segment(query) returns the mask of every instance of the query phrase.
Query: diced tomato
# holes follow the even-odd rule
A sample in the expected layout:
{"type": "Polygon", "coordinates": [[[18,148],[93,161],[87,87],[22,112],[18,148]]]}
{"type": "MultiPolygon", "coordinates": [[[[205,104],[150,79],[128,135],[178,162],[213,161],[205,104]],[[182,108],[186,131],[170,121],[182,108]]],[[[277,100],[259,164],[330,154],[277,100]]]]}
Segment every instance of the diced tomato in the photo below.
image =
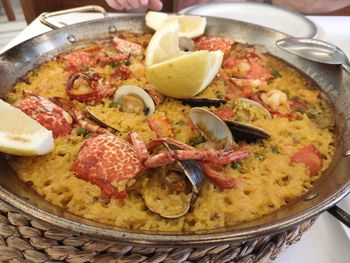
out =
{"type": "Polygon", "coordinates": [[[273,78],[273,77],[263,66],[258,63],[258,59],[249,57],[248,59],[249,65],[250,63],[251,68],[246,77],[250,79],[256,79],[267,80],[273,78]]]}
{"type": "Polygon", "coordinates": [[[132,74],[132,73],[128,67],[124,65],[121,65],[116,71],[116,76],[121,78],[122,80],[126,80],[130,78],[132,74]]]}
{"type": "Polygon", "coordinates": [[[291,161],[295,163],[301,163],[305,165],[309,170],[311,176],[317,175],[320,170],[321,170],[323,162],[323,160],[321,159],[319,150],[312,144],[309,144],[301,149],[296,153],[292,156],[291,161]]]}
{"type": "Polygon", "coordinates": [[[231,48],[234,43],[234,41],[226,38],[217,37],[213,37],[201,36],[195,40],[195,45],[197,50],[205,50],[214,51],[219,50],[223,51],[225,57],[228,55],[231,48]]]}
{"type": "Polygon", "coordinates": [[[224,62],[224,67],[228,67],[229,68],[234,67],[237,62],[237,58],[233,56],[231,56],[227,58],[224,62]]]}
{"type": "Polygon", "coordinates": [[[147,119],[147,121],[151,129],[156,133],[159,138],[166,137],[174,137],[174,133],[173,131],[169,120],[163,112],[159,112],[159,113],[154,114],[147,119]]]}
{"type": "Polygon", "coordinates": [[[224,108],[218,109],[213,112],[213,113],[219,117],[223,120],[225,120],[230,119],[233,115],[234,117],[234,111],[230,108],[226,107],[224,108]]]}
{"type": "Polygon", "coordinates": [[[302,102],[296,100],[292,100],[290,104],[291,108],[294,110],[308,110],[309,106],[308,108],[308,105],[302,102]]]}
{"type": "Polygon", "coordinates": [[[272,117],[275,118],[287,118],[290,122],[292,119],[292,115],[289,113],[280,113],[275,111],[271,111],[273,112],[270,112],[272,117]]]}

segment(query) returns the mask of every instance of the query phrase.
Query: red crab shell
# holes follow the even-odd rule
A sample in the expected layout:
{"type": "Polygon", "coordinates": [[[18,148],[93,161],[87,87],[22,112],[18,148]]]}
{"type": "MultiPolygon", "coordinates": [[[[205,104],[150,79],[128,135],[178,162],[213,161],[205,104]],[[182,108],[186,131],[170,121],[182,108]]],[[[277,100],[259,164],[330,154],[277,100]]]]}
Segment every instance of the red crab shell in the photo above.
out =
{"type": "Polygon", "coordinates": [[[104,133],[90,137],[82,146],[74,163],[71,170],[78,178],[88,181],[98,186],[110,197],[122,198],[127,196],[125,191],[118,192],[112,184],[124,180],[128,180],[136,176],[142,170],[142,165],[132,145],[125,140],[114,136],[113,134],[104,133]]]}
{"type": "Polygon", "coordinates": [[[46,128],[52,131],[54,138],[61,136],[70,134],[72,129],[72,120],[69,114],[60,107],[48,100],[38,96],[30,96],[16,103],[14,106],[18,108],[26,114],[35,120],[46,128]]]}

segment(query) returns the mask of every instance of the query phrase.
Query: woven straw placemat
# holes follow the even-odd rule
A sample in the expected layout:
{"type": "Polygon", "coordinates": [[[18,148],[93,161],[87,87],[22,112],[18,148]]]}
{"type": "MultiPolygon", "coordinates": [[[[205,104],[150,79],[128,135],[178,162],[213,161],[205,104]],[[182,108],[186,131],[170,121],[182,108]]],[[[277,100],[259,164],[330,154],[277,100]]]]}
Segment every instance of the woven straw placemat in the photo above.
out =
{"type": "Polygon", "coordinates": [[[271,235],[237,244],[229,244],[197,248],[168,248],[146,247],[126,245],[120,245],[113,242],[94,240],[86,236],[55,229],[41,221],[20,213],[0,200],[0,262],[70,262],[74,263],[89,262],[109,263],[116,262],[130,263],[147,262],[170,262],[174,263],[187,262],[212,262],[219,263],[229,262],[242,263],[265,262],[276,257],[284,248],[298,241],[303,233],[312,225],[315,219],[313,219],[279,234],[271,235]]]}

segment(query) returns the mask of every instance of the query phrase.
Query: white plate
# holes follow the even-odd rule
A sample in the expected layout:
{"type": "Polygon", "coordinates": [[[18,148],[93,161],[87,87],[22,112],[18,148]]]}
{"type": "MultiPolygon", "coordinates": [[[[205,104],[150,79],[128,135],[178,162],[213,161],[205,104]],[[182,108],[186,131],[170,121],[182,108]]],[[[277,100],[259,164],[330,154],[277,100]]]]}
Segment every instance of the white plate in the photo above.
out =
{"type": "Polygon", "coordinates": [[[180,11],[181,14],[189,14],[207,16],[212,16],[226,18],[243,21],[260,25],[271,28],[295,37],[307,37],[312,38],[316,36],[318,31],[316,25],[310,20],[301,14],[267,4],[251,3],[229,3],[215,3],[194,5],[180,11]]]}

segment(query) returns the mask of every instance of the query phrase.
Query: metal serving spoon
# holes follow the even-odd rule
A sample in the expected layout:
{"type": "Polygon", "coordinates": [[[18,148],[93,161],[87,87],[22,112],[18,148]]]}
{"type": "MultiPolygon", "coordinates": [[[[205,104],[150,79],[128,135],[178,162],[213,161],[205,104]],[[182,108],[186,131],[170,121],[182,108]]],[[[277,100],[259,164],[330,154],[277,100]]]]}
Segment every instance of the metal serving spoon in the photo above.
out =
{"type": "Polygon", "coordinates": [[[287,38],[276,41],[276,45],[280,48],[288,52],[301,57],[314,61],[327,64],[342,65],[343,70],[350,75],[350,63],[348,58],[342,50],[336,46],[327,42],[316,39],[302,38],[287,38]]]}
{"type": "MultiPolygon", "coordinates": [[[[342,50],[336,46],[327,42],[315,39],[303,38],[287,38],[276,41],[276,45],[280,48],[288,52],[301,57],[314,61],[327,64],[342,65],[343,70],[350,75],[350,63],[348,58],[342,50]]],[[[337,206],[336,205],[327,210],[328,212],[348,227],[350,228],[350,215],[337,206]]]]}

